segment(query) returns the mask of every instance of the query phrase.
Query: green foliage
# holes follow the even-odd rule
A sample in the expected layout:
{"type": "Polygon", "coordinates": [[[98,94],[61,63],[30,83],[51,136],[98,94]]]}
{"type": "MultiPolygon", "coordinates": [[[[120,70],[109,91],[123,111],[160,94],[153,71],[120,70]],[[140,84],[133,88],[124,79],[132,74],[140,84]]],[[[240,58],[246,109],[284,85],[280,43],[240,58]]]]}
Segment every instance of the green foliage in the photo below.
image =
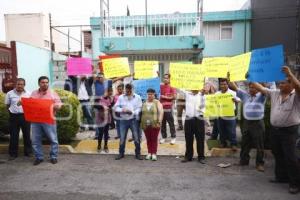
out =
{"type": "Polygon", "coordinates": [[[75,136],[79,129],[79,126],[77,118],[78,118],[78,113],[79,111],[81,117],[82,113],[80,103],[78,99],[77,100],[77,96],[72,93],[71,92],[60,89],[55,89],[55,91],[59,96],[64,105],[62,107],[56,114],[57,122],[58,139],[60,143],[66,143],[70,142],[73,137],[75,137],[75,136]],[[65,120],[64,119],[64,118],[69,118],[65,120]]]}
{"type": "Polygon", "coordinates": [[[9,117],[9,113],[7,109],[5,103],[4,105],[5,97],[5,93],[0,92],[0,130],[1,134],[8,134],[9,132],[9,121],[8,123],[9,117]]]}

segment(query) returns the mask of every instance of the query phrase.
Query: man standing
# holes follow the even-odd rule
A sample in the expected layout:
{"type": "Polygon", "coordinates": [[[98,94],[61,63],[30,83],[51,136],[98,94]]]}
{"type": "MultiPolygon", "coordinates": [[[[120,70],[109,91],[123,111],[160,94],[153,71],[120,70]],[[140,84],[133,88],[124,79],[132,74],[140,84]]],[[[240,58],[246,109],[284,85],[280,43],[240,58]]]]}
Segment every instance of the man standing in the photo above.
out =
{"type": "Polygon", "coordinates": [[[31,95],[24,89],[25,85],[25,80],[22,78],[18,78],[16,84],[16,88],[12,90],[7,93],[5,99],[5,103],[7,106],[9,113],[9,131],[10,135],[9,152],[9,156],[10,156],[9,160],[13,160],[18,157],[18,153],[19,135],[20,129],[22,129],[24,146],[24,155],[26,156],[30,156],[32,149],[30,135],[30,123],[25,120],[24,115],[23,109],[20,102],[22,97],[28,97],[31,95]]]}
{"type": "MultiPolygon", "coordinates": [[[[230,140],[232,150],[236,151],[237,149],[236,129],[236,117],[234,116],[228,116],[224,117],[219,117],[218,122],[218,127],[220,134],[221,147],[223,148],[227,147],[227,140],[230,140]]],[[[236,92],[233,91],[229,89],[228,84],[228,80],[226,79],[220,79],[219,81],[219,85],[220,91],[219,91],[215,94],[231,94],[234,102],[237,103],[241,100],[240,99],[236,97],[236,92]]],[[[236,110],[236,106],[234,106],[235,108],[236,110]]]]}
{"type": "Polygon", "coordinates": [[[172,113],[173,100],[175,100],[176,96],[176,90],[170,86],[170,74],[164,74],[164,85],[163,83],[160,87],[161,94],[160,97],[160,101],[163,106],[164,112],[163,120],[162,122],[161,131],[162,137],[160,141],[161,144],[165,143],[165,139],[167,138],[166,125],[167,121],[168,123],[170,128],[171,136],[171,144],[175,144],[176,140],[176,133],[175,129],[174,120],[172,113]]]}
{"type": "Polygon", "coordinates": [[[178,128],[177,129],[178,131],[183,130],[183,125],[182,120],[183,110],[185,110],[185,95],[183,90],[179,89],[177,89],[176,105],[177,111],[178,128]]]}
{"type": "Polygon", "coordinates": [[[125,94],[119,96],[119,97],[114,107],[114,111],[119,114],[120,118],[120,137],[119,154],[116,158],[116,160],[120,160],[120,159],[124,158],[127,134],[130,128],[133,136],[135,147],[135,155],[136,159],[141,160],[142,160],[142,158],[140,154],[141,149],[140,146],[140,141],[141,139],[139,133],[139,116],[141,111],[142,105],[141,97],[133,92],[133,86],[130,84],[126,84],[125,89],[125,94]]]}
{"type": "Polygon", "coordinates": [[[204,112],[205,104],[204,96],[196,90],[192,90],[194,91],[189,91],[185,92],[186,106],[186,115],[184,127],[186,144],[186,151],[184,159],[180,162],[187,162],[192,161],[193,157],[193,149],[194,135],[195,135],[197,146],[198,162],[202,163],[200,164],[205,164],[204,148],[205,128],[205,124],[203,116],[204,112]]]}
{"type": "MultiPolygon", "coordinates": [[[[58,148],[57,129],[56,124],[38,123],[33,123],[31,124],[32,132],[32,144],[35,156],[35,157],[34,165],[39,165],[44,160],[42,148],[42,137],[44,133],[47,136],[50,141],[51,148],[50,151],[50,162],[53,164],[57,164],[58,148]]],[[[55,92],[50,90],[49,87],[49,78],[45,76],[41,76],[38,80],[39,88],[38,90],[32,92],[31,97],[31,98],[40,99],[48,99],[53,100],[54,104],[53,109],[54,109],[54,113],[61,108],[61,101],[59,97],[55,92]]]]}
{"type": "MultiPolygon", "coordinates": [[[[70,76],[68,80],[66,81],[65,86],[65,90],[71,91],[78,96],[79,101],[80,101],[83,113],[83,118],[87,121],[89,128],[89,130],[93,130],[93,124],[92,112],[90,104],[90,98],[93,94],[92,89],[93,81],[93,77],[86,78],[88,77],[82,75],[78,81],[78,78],[74,76],[70,76]]],[[[81,127],[81,131],[82,130],[86,129],[82,126],[81,127]]]]}
{"type": "Polygon", "coordinates": [[[300,122],[300,83],[287,66],[283,66],[282,71],[287,75],[287,80],[279,82],[279,90],[270,90],[256,83],[254,85],[256,89],[267,96],[271,98],[271,111],[270,120],[272,128],[271,129],[271,140],[272,152],[275,158],[275,179],[270,181],[276,183],[282,183],[289,182],[289,192],[296,195],[300,190],[300,169],[296,154],[296,142],[298,129],[300,122]]]}
{"type": "Polygon", "coordinates": [[[262,93],[260,93],[254,88],[253,83],[249,83],[249,94],[245,91],[238,88],[235,83],[231,82],[230,85],[233,90],[237,92],[237,96],[242,100],[243,104],[243,115],[244,119],[242,129],[242,139],[239,165],[243,166],[244,165],[249,165],[250,156],[249,155],[252,146],[256,147],[257,152],[256,157],[256,170],[263,172],[264,170],[264,135],[265,133],[264,114],[266,98],[262,93]]]}

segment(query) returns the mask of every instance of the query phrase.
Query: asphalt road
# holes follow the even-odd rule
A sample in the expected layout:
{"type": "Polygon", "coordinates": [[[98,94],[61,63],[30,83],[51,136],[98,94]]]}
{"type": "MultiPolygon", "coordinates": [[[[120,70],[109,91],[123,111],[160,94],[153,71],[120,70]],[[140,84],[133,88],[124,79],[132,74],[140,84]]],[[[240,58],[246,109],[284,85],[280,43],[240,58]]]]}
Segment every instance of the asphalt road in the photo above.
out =
{"type": "Polygon", "coordinates": [[[217,167],[216,165],[223,162],[235,163],[237,160],[233,158],[208,158],[206,166],[195,161],[188,163],[181,163],[179,158],[173,157],[159,157],[159,161],[140,161],[136,160],[131,156],[126,156],[123,160],[115,161],[113,155],[82,155],[66,154],[60,155],[58,164],[54,165],[46,161],[37,166],[32,165],[33,158],[28,158],[20,157],[13,161],[7,161],[7,155],[0,155],[0,156],[0,200],[29,200],[33,199],[40,200],[117,200],[121,199],[160,200],[203,200],[287,200],[300,199],[300,194],[296,195],[288,194],[288,184],[272,184],[267,181],[273,176],[273,160],[267,160],[265,173],[257,172],[254,168],[253,160],[251,167],[244,167],[234,166],[224,169],[217,167]]]}

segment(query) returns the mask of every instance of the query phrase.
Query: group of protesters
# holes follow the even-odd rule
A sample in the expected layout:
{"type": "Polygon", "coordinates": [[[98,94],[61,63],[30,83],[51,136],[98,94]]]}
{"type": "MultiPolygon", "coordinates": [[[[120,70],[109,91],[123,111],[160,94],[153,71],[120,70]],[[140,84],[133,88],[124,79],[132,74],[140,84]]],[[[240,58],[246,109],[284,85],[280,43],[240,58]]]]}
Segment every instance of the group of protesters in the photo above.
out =
{"type": "MultiPolygon", "coordinates": [[[[252,147],[256,148],[256,169],[264,172],[264,139],[265,128],[264,119],[266,98],[269,98],[271,103],[270,121],[271,125],[271,146],[275,161],[275,177],[271,182],[278,183],[289,182],[289,193],[298,193],[300,186],[300,170],[296,152],[296,143],[300,121],[300,82],[293,74],[289,67],[285,66],[281,69],[286,76],[286,80],[278,82],[278,89],[270,89],[256,82],[248,83],[248,90],[241,90],[235,82],[230,82],[230,73],[227,79],[219,79],[219,91],[208,81],[202,90],[177,90],[170,85],[170,78],[173,74],[164,74],[163,82],[160,86],[160,96],[157,100],[157,91],[152,88],[147,89],[147,99],[142,101],[141,97],[134,92],[134,87],[130,82],[124,85],[121,81],[124,77],[111,80],[106,80],[103,73],[98,73],[93,77],[79,76],[71,76],[66,80],[65,89],[71,91],[76,94],[81,104],[84,118],[89,129],[95,131],[95,137],[98,141],[98,150],[108,152],[109,129],[115,125],[119,142],[119,153],[115,159],[119,160],[124,158],[128,130],[130,129],[135,146],[135,159],[142,160],[141,151],[141,140],[143,131],[147,140],[148,153],[144,159],[157,161],[157,153],[158,143],[163,144],[167,139],[167,124],[169,125],[172,145],[176,143],[176,132],[173,113],[175,99],[178,117],[178,130],[184,130],[186,145],[186,150],[182,163],[193,161],[194,154],[193,150],[194,136],[196,139],[197,161],[202,164],[206,163],[204,151],[205,137],[205,130],[210,121],[205,116],[205,96],[213,93],[230,94],[235,105],[240,102],[243,104],[243,112],[242,139],[239,165],[249,165],[250,158],[249,153],[252,147]],[[185,109],[185,119],[183,123],[181,116],[185,109]],[[113,96],[113,84],[116,85],[116,92],[113,96]],[[105,143],[102,149],[102,139],[105,143]],[[160,132],[162,137],[158,140],[160,132]]],[[[42,137],[44,133],[49,139],[51,144],[50,160],[53,164],[57,163],[58,146],[56,124],[51,125],[44,123],[31,123],[32,135],[32,143],[30,137],[30,123],[25,120],[20,99],[22,97],[28,97],[46,99],[51,99],[55,102],[54,111],[60,109],[61,102],[57,94],[48,88],[49,81],[48,77],[43,76],[38,79],[39,89],[29,95],[24,88],[25,80],[21,78],[17,79],[16,87],[7,93],[5,102],[10,114],[10,136],[9,153],[11,161],[18,156],[18,141],[20,128],[22,128],[24,139],[24,156],[30,156],[32,148],[35,156],[34,166],[40,164],[44,159],[42,149],[42,137]]],[[[237,151],[236,120],[236,111],[233,116],[219,117],[213,120],[213,137],[219,132],[221,148],[226,148],[229,144],[233,151],[237,151]]],[[[86,128],[83,124],[80,129],[84,130],[86,128]]]]}

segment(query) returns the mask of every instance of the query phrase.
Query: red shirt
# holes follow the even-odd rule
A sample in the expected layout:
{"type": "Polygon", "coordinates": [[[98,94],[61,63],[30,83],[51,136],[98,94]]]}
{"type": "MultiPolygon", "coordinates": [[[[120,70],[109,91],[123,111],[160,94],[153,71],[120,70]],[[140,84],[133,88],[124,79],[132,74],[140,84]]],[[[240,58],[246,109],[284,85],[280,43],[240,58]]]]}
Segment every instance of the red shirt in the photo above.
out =
{"type": "MultiPolygon", "coordinates": [[[[168,96],[172,96],[176,95],[176,89],[172,87],[169,85],[162,84],[161,86],[160,84],[160,91],[161,95],[168,96]]],[[[160,97],[160,101],[162,104],[164,109],[171,109],[173,104],[173,100],[169,100],[161,98],[160,97]]]]}

